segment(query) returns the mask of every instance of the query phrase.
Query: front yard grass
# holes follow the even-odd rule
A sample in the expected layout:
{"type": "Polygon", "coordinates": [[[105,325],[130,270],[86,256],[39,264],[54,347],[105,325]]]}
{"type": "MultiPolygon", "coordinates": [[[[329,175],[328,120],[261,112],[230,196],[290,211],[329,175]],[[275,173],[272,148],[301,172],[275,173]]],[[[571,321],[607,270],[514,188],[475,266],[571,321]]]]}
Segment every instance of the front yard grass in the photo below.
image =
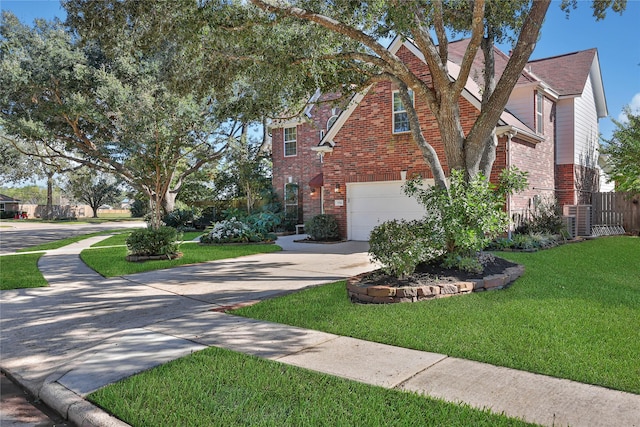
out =
{"type": "MultiPolygon", "coordinates": [[[[125,230],[127,231],[122,231],[115,235],[94,244],[90,247],[122,246],[126,246],[126,239],[131,235],[131,230],[125,230]]],[[[199,232],[186,232],[182,234],[182,241],[191,241],[196,238],[204,234],[203,232],[199,232]]]]}
{"type": "Polygon", "coordinates": [[[235,314],[409,348],[439,353],[636,393],[640,393],[640,365],[637,358],[640,353],[640,239],[629,237],[607,237],[533,253],[499,253],[503,257],[526,266],[525,274],[508,289],[415,303],[384,305],[360,305],[349,302],[343,281],[270,300],[234,311],[235,314]]]}
{"type": "Polygon", "coordinates": [[[39,270],[37,266],[38,260],[44,254],[40,253],[34,254],[8,255],[0,256],[0,290],[27,288],[43,287],[48,285],[48,283],[39,270]]]}
{"type": "Polygon", "coordinates": [[[432,399],[411,393],[381,388],[318,373],[259,358],[212,347],[166,364],[106,387],[89,395],[88,399],[132,426],[222,426],[249,425],[272,426],[397,426],[420,425],[473,426],[523,426],[529,424],[500,415],[432,399]]]}
{"type": "Polygon", "coordinates": [[[279,246],[272,244],[224,245],[201,246],[195,243],[185,243],[180,246],[180,250],[183,254],[182,258],[171,260],[163,260],[140,262],[129,262],[124,259],[127,254],[127,247],[90,248],[81,252],[81,258],[86,264],[104,277],[109,277],[125,275],[186,265],[256,254],[273,252],[282,250],[279,246]]]}

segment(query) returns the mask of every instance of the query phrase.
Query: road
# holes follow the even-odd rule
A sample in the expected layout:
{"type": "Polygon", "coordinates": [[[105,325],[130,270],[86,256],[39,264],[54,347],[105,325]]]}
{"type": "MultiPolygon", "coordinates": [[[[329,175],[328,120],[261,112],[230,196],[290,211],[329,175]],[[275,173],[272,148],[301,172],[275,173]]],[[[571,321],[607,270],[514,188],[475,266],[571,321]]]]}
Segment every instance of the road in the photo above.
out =
{"type": "MultiPolygon", "coordinates": [[[[111,222],[100,224],[57,223],[49,223],[9,220],[0,222],[0,254],[11,253],[24,248],[77,235],[122,228],[144,227],[145,223],[141,221],[133,221],[111,222]]],[[[56,413],[19,386],[13,383],[3,372],[0,376],[0,400],[2,404],[0,411],[0,426],[5,427],[72,427],[72,423],[64,420],[56,413]]]]}
{"type": "Polygon", "coordinates": [[[14,220],[4,220],[0,222],[0,254],[12,253],[25,248],[82,234],[86,234],[114,229],[133,228],[145,227],[146,223],[142,221],[129,221],[109,222],[98,224],[67,222],[51,223],[14,220]]]}

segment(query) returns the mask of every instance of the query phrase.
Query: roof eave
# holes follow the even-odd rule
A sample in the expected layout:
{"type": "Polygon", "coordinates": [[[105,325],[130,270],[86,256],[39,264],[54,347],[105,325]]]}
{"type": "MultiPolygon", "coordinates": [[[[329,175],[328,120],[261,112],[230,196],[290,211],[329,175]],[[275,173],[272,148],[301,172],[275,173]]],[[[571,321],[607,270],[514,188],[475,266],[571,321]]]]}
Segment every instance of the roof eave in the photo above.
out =
{"type": "Polygon", "coordinates": [[[545,139],[544,137],[535,133],[510,125],[505,125],[496,127],[496,133],[497,137],[506,135],[512,138],[517,137],[522,140],[535,144],[542,143],[545,139]]]}

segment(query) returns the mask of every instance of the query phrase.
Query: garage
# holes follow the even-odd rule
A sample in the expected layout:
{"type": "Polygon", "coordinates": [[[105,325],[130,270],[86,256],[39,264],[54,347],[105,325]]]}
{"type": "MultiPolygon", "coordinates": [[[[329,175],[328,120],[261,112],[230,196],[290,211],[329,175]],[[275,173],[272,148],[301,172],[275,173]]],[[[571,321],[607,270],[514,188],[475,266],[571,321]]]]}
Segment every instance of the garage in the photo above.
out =
{"type": "MultiPolygon", "coordinates": [[[[347,183],[347,232],[349,240],[368,241],[371,230],[376,226],[386,221],[394,219],[421,219],[425,213],[424,207],[418,203],[416,199],[405,195],[402,189],[404,181],[376,181],[378,182],[354,183],[347,183]]],[[[426,184],[433,184],[433,180],[427,180],[426,184]]]]}

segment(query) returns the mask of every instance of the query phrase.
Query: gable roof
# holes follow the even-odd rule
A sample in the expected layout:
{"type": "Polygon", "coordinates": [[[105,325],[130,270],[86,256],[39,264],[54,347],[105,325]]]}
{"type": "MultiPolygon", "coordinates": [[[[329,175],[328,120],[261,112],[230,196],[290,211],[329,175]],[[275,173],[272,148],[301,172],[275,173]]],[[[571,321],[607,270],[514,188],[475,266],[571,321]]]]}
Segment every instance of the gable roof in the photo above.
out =
{"type": "Polygon", "coordinates": [[[550,85],[561,95],[579,95],[582,93],[594,59],[594,57],[597,53],[596,48],[531,61],[526,65],[538,76],[550,85]]]}
{"type": "MultiPolygon", "coordinates": [[[[536,83],[547,86],[560,97],[575,97],[583,94],[588,77],[591,76],[598,117],[604,117],[608,115],[597,50],[595,47],[590,49],[544,58],[529,61],[520,75],[516,85],[522,85],[536,83]]],[[[449,59],[457,64],[461,63],[470,39],[467,38],[449,43],[449,59]]],[[[484,58],[480,49],[474,60],[470,76],[477,84],[482,84],[483,80],[484,58]]],[[[501,76],[510,57],[494,46],[494,55],[496,78],[501,76]]]]}
{"type": "Polygon", "coordinates": [[[1,194],[0,195],[0,202],[20,202],[20,200],[19,199],[15,199],[11,197],[1,194]]]}
{"type": "Polygon", "coordinates": [[[588,78],[591,77],[592,86],[598,117],[606,117],[608,113],[597,49],[593,48],[585,50],[569,53],[562,55],[530,61],[527,66],[538,76],[539,76],[563,97],[570,97],[579,96],[583,94],[588,78]]]}
{"type": "MultiPolygon", "coordinates": [[[[333,139],[373,85],[371,85],[359,93],[355,94],[348,106],[339,116],[332,128],[328,131],[317,146],[335,146],[333,139]]],[[[520,137],[535,143],[544,140],[533,130],[512,114],[505,110],[501,116],[497,125],[502,133],[507,132],[508,129],[518,129],[520,137]]],[[[481,89],[477,82],[469,78],[461,95],[479,110],[481,107],[481,89]]],[[[413,42],[400,36],[396,36],[387,49],[392,53],[397,53],[403,45],[419,59],[425,63],[426,61],[422,53],[413,42]]],[[[456,79],[460,71],[460,66],[450,59],[447,64],[448,71],[451,79],[456,79]]]]}
{"type": "MultiPolygon", "coordinates": [[[[449,60],[459,65],[461,64],[468,45],[470,38],[450,42],[448,45],[449,60]]],[[[483,84],[484,58],[482,51],[479,49],[474,59],[469,77],[474,80],[477,84],[483,84]]],[[[509,56],[495,46],[493,46],[496,77],[501,76],[508,63],[509,56]]],[[[518,78],[517,85],[533,83],[539,80],[525,69],[518,78]]]]}

